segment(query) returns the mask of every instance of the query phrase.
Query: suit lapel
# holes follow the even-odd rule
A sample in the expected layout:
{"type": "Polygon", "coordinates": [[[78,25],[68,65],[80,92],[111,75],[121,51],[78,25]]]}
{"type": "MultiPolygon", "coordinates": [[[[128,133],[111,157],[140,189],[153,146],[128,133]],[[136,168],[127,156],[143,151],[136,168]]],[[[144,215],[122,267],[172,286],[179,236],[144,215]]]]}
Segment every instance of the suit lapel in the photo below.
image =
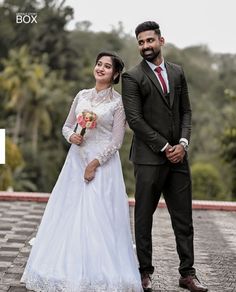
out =
{"type": "Polygon", "coordinates": [[[161,96],[165,103],[169,106],[168,102],[164,94],[160,84],[156,76],[155,75],[155,74],[146,62],[145,60],[142,60],[141,65],[142,69],[144,72],[157,88],[161,96]]]}
{"type": "Polygon", "coordinates": [[[174,73],[171,66],[167,61],[165,64],[165,65],[167,72],[168,79],[169,85],[170,98],[169,96],[170,103],[170,107],[174,106],[173,105],[174,99],[174,75],[173,75],[174,73]]]}

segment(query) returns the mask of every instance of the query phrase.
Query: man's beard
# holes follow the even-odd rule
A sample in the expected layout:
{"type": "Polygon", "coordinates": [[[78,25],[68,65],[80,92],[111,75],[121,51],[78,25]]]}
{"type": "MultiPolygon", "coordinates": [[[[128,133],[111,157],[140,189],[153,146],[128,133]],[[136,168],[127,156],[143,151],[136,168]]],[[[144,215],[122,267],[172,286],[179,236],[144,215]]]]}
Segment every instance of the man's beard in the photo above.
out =
{"type": "Polygon", "coordinates": [[[146,60],[150,62],[154,61],[160,54],[161,50],[159,49],[158,51],[154,51],[154,49],[144,49],[146,50],[142,50],[140,53],[142,57],[146,60]],[[148,54],[145,54],[145,51],[152,51],[148,54]]]}

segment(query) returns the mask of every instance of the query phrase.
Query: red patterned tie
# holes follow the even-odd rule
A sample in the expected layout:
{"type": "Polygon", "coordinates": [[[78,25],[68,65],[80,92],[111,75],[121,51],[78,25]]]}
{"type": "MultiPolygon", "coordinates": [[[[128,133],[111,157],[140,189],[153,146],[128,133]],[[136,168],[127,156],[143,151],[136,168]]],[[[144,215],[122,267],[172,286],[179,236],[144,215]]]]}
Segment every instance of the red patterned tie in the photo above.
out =
{"type": "Polygon", "coordinates": [[[155,71],[157,74],[159,78],[160,82],[161,83],[164,94],[167,94],[167,86],[165,81],[161,73],[162,69],[161,67],[157,67],[156,66],[155,71]]]}

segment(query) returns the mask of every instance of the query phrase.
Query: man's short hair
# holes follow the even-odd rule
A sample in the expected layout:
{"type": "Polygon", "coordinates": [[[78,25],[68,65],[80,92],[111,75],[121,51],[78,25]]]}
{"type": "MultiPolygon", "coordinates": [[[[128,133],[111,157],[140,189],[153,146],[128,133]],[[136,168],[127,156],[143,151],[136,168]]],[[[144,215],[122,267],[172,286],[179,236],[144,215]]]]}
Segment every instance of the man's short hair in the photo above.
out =
{"type": "Polygon", "coordinates": [[[148,21],[144,22],[140,24],[136,27],[135,32],[136,38],[138,37],[139,33],[150,30],[154,30],[158,36],[161,36],[161,32],[160,29],[159,24],[153,21],[148,21]]]}

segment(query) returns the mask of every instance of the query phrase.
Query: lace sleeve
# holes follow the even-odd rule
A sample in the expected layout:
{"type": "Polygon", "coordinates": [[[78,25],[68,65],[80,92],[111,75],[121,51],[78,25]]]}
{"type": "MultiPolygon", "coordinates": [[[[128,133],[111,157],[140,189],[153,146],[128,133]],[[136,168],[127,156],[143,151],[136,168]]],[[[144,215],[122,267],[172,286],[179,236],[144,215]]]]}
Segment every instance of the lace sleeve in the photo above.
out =
{"type": "Polygon", "coordinates": [[[101,153],[99,153],[97,157],[96,157],[101,165],[105,163],[107,161],[115,154],[117,150],[119,150],[122,144],[125,132],[125,119],[126,121],[124,110],[122,103],[123,102],[120,102],[114,113],[114,119],[112,131],[112,139],[110,142],[101,153]]]}
{"type": "Polygon", "coordinates": [[[73,102],[70,109],[69,113],[65,122],[62,129],[62,133],[66,140],[70,143],[72,143],[69,140],[70,136],[74,133],[74,131],[76,124],[76,114],[75,110],[77,105],[78,99],[78,95],[80,94],[77,94],[73,101],[73,102]]]}

